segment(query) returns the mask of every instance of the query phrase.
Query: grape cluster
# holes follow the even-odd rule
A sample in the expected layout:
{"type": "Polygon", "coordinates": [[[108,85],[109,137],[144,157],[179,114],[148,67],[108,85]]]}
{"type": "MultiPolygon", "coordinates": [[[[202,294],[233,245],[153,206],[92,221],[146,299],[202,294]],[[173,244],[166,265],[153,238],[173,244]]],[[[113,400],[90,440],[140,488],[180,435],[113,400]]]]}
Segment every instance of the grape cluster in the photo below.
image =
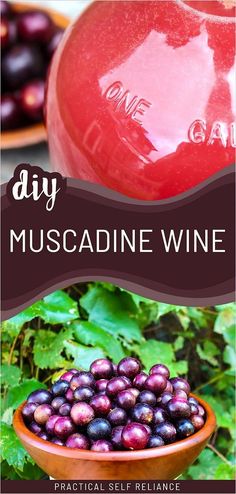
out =
{"type": "Polygon", "coordinates": [[[26,426],[40,438],[62,446],[100,452],[108,452],[114,450],[137,450],[162,446],[186,438],[202,428],[205,421],[205,411],[194,397],[189,396],[190,390],[189,382],[182,378],[170,378],[169,368],[162,364],[156,364],[150,370],[149,375],[141,370],[141,364],[136,358],[125,357],[117,366],[107,359],[97,359],[91,364],[89,372],[72,369],[66,372],[52,386],[50,390],[36,390],[29,395],[27,402],[23,408],[22,413],[26,426]]]}
{"type": "Polygon", "coordinates": [[[62,30],[57,27],[49,15],[45,12],[38,10],[31,10],[21,13],[15,12],[13,5],[6,1],[0,0],[1,24],[0,35],[1,33],[1,56],[2,60],[1,73],[2,84],[1,87],[1,122],[2,130],[9,130],[19,128],[31,123],[41,121],[43,117],[43,111],[45,84],[45,80],[49,63],[54,52],[62,36],[62,30]]]}

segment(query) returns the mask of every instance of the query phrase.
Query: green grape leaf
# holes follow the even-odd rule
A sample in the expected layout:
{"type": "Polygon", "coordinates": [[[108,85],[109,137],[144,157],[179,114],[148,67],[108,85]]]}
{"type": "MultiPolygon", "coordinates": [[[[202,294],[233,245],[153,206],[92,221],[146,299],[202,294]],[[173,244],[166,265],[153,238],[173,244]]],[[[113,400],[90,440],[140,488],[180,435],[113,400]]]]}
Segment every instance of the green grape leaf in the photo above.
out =
{"type": "Polygon", "coordinates": [[[66,342],[65,344],[66,352],[69,356],[73,358],[73,363],[74,367],[79,369],[88,370],[90,366],[93,361],[99,358],[104,358],[105,354],[101,348],[97,347],[87,347],[74,342],[66,342]]]}
{"type": "Polygon", "coordinates": [[[21,384],[14,386],[11,387],[8,392],[7,397],[7,407],[11,407],[15,409],[25,400],[31,392],[37,389],[45,389],[46,387],[45,385],[41,383],[37,380],[33,378],[33,379],[26,380],[21,383],[21,384]]]}
{"type": "Polygon", "coordinates": [[[37,366],[42,369],[51,368],[49,369],[61,368],[65,363],[65,361],[61,354],[65,346],[66,341],[71,338],[72,334],[72,329],[68,328],[69,329],[63,329],[58,333],[54,332],[50,330],[46,330],[42,329],[37,331],[37,333],[35,337],[33,350],[34,356],[34,361],[37,366]]]}
{"type": "Polygon", "coordinates": [[[183,348],[184,344],[184,338],[182,336],[178,336],[174,342],[174,349],[176,352],[181,349],[183,348]]]}
{"type": "Polygon", "coordinates": [[[11,425],[12,423],[13,416],[14,410],[12,407],[8,407],[10,408],[7,408],[4,412],[2,416],[2,422],[7,423],[5,424],[11,425]]]}
{"type": "Polygon", "coordinates": [[[236,368],[236,354],[235,349],[228,345],[226,345],[226,346],[223,353],[223,358],[224,362],[228,364],[234,369],[236,368]]]}
{"type": "Polygon", "coordinates": [[[214,331],[218,333],[223,335],[225,342],[227,343],[234,348],[235,342],[235,338],[236,316],[236,305],[234,304],[229,304],[229,306],[226,305],[223,310],[220,311],[215,321],[214,327],[214,331]]]}
{"type": "Polygon", "coordinates": [[[138,323],[135,319],[124,306],[122,302],[122,297],[115,293],[108,291],[101,287],[95,286],[86,293],[80,300],[81,305],[87,312],[89,321],[105,330],[114,336],[120,335],[128,342],[137,341],[141,341],[142,337],[138,323]]]}
{"type": "Polygon", "coordinates": [[[216,398],[210,395],[201,395],[201,398],[205,400],[212,408],[213,409],[216,416],[217,426],[220,427],[224,428],[231,429],[232,425],[232,419],[231,415],[227,409],[227,403],[216,398]]]}
{"type": "Polygon", "coordinates": [[[120,342],[108,333],[99,327],[92,323],[88,321],[74,321],[71,325],[74,335],[76,341],[86,345],[98,346],[102,348],[107,356],[110,357],[116,364],[120,360],[125,357],[124,351],[120,342]]]}
{"type": "Polygon", "coordinates": [[[23,472],[24,465],[29,457],[28,453],[26,451],[21,444],[12,427],[5,423],[1,423],[1,438],[0,443],[1,445],[2,459],[7,461],[8,465],[13,466],[23,472]]]}
{"type": "Polygon", "coordinates": [[[217,468],[221,463],[221,461],[219,457],[213,453],[210,449],[206,448],[201,454],[198,459],[196,463],[189,468],[187,472],[192,478],[192,479],[205,480],[210,480],[214,479],[215,472],[217,468]]]}
{"type": "Polygon", "coordinates": [[[1,383],[2,385],[13,386],[17,384],[19,382],[21,374],[21,371],[19,367],[12,365],[4,364],[1,366],[0,373],[0,377],[1,383]]]}
{"type": "Polygon", "coordinates": [[[170,375],[173,377],[182,375],[186,375],[188,372],[188,362],[185,360],[179,360],[179,361],[168,363],[168,367],[170,372],[170,375]]]}
{"type": "Polygon", "coordinates": [[[68,294],[61,290],[58,290],[47,296],[43,298],[41,306],[41,317],[46,323],[55,324],[65,324],[79,317],[78,306],[77,302],[72,299],[68,294]]]}
{"type": "Polygon", "coordinates": [[[168,366],[170,364],[175,360],[174,352],[171,344],[150,339],[150,340],[145,341],[142,345],[134,347],[143,364],[146,369],[150,369],[154,364],[159,363],[163,363],[168,366]]]}
{"type": "Polygon", "coordinates": [[[30,321],[34,319],[36,317],[40,316],[41,312],[41,302],[39,301],[26,309],[15,316],[2,323],[3,331],[6,331],[13,338],[17,336],[20,332],[22,327],[25,323],[30,321]]]}
{"type": "Polygon", "coordinates": [[[216,480],[234,480],[235,476],[235,467],[226,463],[222,463],[218,465],[215,471],[214,478],[216,480]]]}
{"type": "Polygon", "coordinates": [[[203,360],[204,360],[208,362],[213,366],[218,366],[218,362],[215,356],[219,355],[220,352],[216,345],[212,342],[208,340],[205,340],[203,344],[203,348],[202,348],[199,343],[196,347],[197,352],[202,361],[203,360]]]}

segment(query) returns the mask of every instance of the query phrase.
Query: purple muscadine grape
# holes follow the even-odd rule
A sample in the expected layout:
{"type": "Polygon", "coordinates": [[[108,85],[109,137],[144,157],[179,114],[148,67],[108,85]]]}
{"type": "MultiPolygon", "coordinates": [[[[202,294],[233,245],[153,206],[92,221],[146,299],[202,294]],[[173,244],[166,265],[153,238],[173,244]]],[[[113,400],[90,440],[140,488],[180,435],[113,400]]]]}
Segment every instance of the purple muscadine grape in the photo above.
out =
{"type": "Polygon", "coordinates": [[[203,426],[204,424],[204,420],[202,416],[198,415],[192,415],[190,419],[192,424],[193,424],[195,431],[196,431],[200,430],[203,426]]]}
{"type": "Polygon", "coordinates": [[[142,424],[134,422],[133,422],[124,427],[121,436],[122,443],[124,447],[128,449],[137,450],[144,449],[147,445],[149,438],[149,436],[145,428],[142,424]]]}
{"type": "Polygon", "coordinates": [[[194,397],[190,396],[188,399],[189,404],[191,404],[191,403],[196,405],[197,407],[199,404],[199,403],[194,397]]]}
{"type": "Polygon", "coordinates": [[[41,426],[34,421],[32,421],[28,426],[29,430],[35,434],[37,435],[40,432],[42,432],[42,426],[41,426]]]}
{"type": "Polygon", "coordinates": [[[188,396],[186,392],[181,389],[178,390],[178,388],[174,393],[174,397],[175,397],[186,400],[186,401],[188,400],[188,396]]]}
{"type": "Polygon", "coordinates": [[[119,392],[124,390],[128,388],[129,387],[128,385],[122,377],[115,377],[111,379],[107,385],[106,390],[108,396],[115,397],[119,392]]]}
{"type": "Polygon", "coordinates": [[[94,395],[95,394],[93,389],[89,387],[85,386],[84,387],[76,388],[74,392],[74,401],[77,402],[81,402],[81,401],[85,402],[89,402],[94,395]]]}
{"type": "Polygon", "coordinates": [[[144,389],[145,383],[148,376],[145,372],[142,372],[138,374],[134,377],[133,384],[137,389],[142,390],[144,389]]]}
{"type": "Polygon", "coordinates": [[[53,384],[52,388],[52,392],[54,396],[60,396],[65,395],[65,394],[69,388],[69,382],[65,380],[62,380],[60,379],[53,384]]]}
{"type": "Polygon", "coordinates": [[[103,418],[96,418],[89,423],[87,427],[87,434],[90,439],[94,441],[96,441],[100,439],[106,439],[110,437],[112,429],[110,424],[109,421],[103,418]]]}
{"type": "Polygon", "coordinates": [[[48,420],[51,415],[53,415],[54,411],[53,407],[50,405],[45,403],[40,405],[35,409],[34,416],[34,420],[40,425],[44,425],[48,420]]]}
{"type": "Polygon", "coordinates": [[[153,406],[155,406],[157,401],[155,394],[151,391],[147,390],[142,390],[139,395],[137,400],[138,402],[147,404],[153,406]]]}
{"type": "Polygon", "coordinates": [[[135,406],[132,410],[132,418],[134,422],[138,422],[142,424],[146,424],[148,425],[152,423],[154,417],[154,413],[153,408],[149,405],[143,403],[139,403],[135,405],[135,406]]]}
{"type": "Polygon", "coordinates": [[[74,394],[72,390],[72,389],[69,388],[66,393],[65,396],[66,400],[71,403],[73,403],[74,399],[74,394]]]}
{"type": "Polygon", "coordinates": [[[72,421],[71,418],[67,417],[59,417],[55,424],[54,428],[54,432],[56,436],[63,440],[64,439],[65,439],[69,436],[75,432],[75,426],[72,421]]]}
{"type": "Polygon", "coordinates": [[[109,379],[100,379],[96,381],[96,389],[98,392],[105,391],[106,389],[106,387],[109,381],[107,380],[109,379]]]}
{"type": "Polygon", "coordinates": [[[205,412],[204,408],[200,405],[198,405],[198,414],[203,417],[205,416],[205,412]]]}
{"type": "Polygon", "coordinates": [[[116,398],[118,406],[126,410],[133,408],[136,402],[136,398],[134,394],[129,388],[118,393],[117,398],[116,398]]]}
{"type": "Polygon", "coordinates": [[[142,424],[145,428],[149,436],[152,434],[152,430],[150,426],[146,424],[142,424]]]}
{"type": "Polygon", "coordinates": [[[92,363],[90,367],[90,371],[96,379],[108,379],[112,377],[113,375],[113,366],[111,361],[107,359],[97,359],[92,363]]]}
{"type": "Polygon", "coordinates": [[[46,53],[49,58],[51,58],[55,52],[62,38],[64,30],[58,28],[54,33],[51,38],[49,42],[46,46],[46,53]]]}
{"type": "Polygon", "coordinates": [[[118,365],[118,369],[117,370],[119,375],[125,376],[132,379],[133,378],[138,374],[140,373],[141,369],[141,365],[139,361],[135,358],[131,357],[126,357],[120,361],[118,365]]]}
{"type": "Polygon", "coordinates": [[[47,434],[43,431],[41,432],[40,432],[36,435],[41,439],[47,441],[49,441],[49,437],[48,434],[47,434]]]}
{"type": "Polygon", "coordinates": [[[79,372],[75,369],[70,369],[64,373],[60,376],[60,379],[66,381],[70,382],[70,381],[74,374],[76,374],[79,372]]]}
{"type": "Polygon", "coordinates": [[[124,428],[124,426],[117,426],[112,429],[111,437],[111,441],[115,449],[121,450],[124,449],[123,446],[121,436],[122,436],[122,432],[124,428]]]}
{"type": "Polygon", "coordinates": [[[63,396],[57,396],[52,400],[51,405],[54,409],[54,410],[58,411],[61,406],[62,405],[66,402],[66,398],[63,396]]]}
{"type": "Polygon", "coordinates": [[[113,450],[114,449],[112,443],[109,441],[102,439],[101,439],[94,442],[91,447],[91,451],[102,452],[108,452],[113,450]]]}
{"type": "Polygon", "coordinates": [[[185,418],[189,418],[191,413],[190,406],[187,401],[177,397],[174,397],[167,403],[166,408],[169,414],[172,419],[185,418]]]}
{"type": "Polygon", "coordinates": [[[31,402],[25,404],[22,410],[22,414],[25,421],[26,422],[32,422],[34,418],[34,413],[39,404],[31,402]]]}
{"type": "Polygon", "coordinates": [[[153,419],[153,423],[156,425],[160,425],[158,424],[168,421],[169,417],[167,412],[164,409],[160,408],[155,408],[154,411],[153,419]]]}
{"type": "Polygon", "coordinates": [[[167,379],[167,384],[165,390],[164,388],[164,392],[167,392],[173,394],[173,387],[170,381],[168,380],[167,379]]]}
{"type": "Polygon", "coordinates": [[[47,422],[46,422],[45,426],[46,432],[50,435],[54,435],[54,428],[55,424],[59,418],[59,416],[57,415],[51,415],[47,422]]]}
{"type": "Polygon", "coordinates": [[[112,404],[110,399],[107,395],[103,395],[101,394],[99,395],[95,395],[90,401],[90,405],[93,409],[97,417],[98,416],[103,416],[107,415],[110,411],[112,407],[112,404]]]}
{"type": "Polygon", "coordinates": [[[5,0],[1,0],[0,3],[0,15],[6,17],[10,16],[12,13],[12,6],[9,2],[5,0]]]}
{"type": "Polygon", "coordinates": [[[113,427],[122,425],[126,424],[127,420],[127,414],[125,410],[117,407],[110,411],[107,417],[107,418],[113,427]]]}
{"type": "Polygon", "coordinates": [[[140,392],[137,388],[133,387],[129,388],[127,388],[134,396],[136,399],[137,399],[140,393],[140,392]]]}
{"type": "Polygon", "coordinates": [[[155,426],[153,430],[154,434],[154,435],[158,435],[162,438],[165,443],[172,443],[175,441],[176,437],[176,429],[175,427],[172,423],[168,422],[163,422],[160,424],[155,426]]]}
{"type": "Polygon", "coordinates": [[[38,10],[39,11],[34,10],[21,13],[18,17],[18,33],[20,38],[25,41],[31,43],[33,42],[46,43],[50,40],[53,32],[53,24],[52,20],[49,15],[45,12],[38,10]]]}
{"type": "Polygon", "coordinates": [[[44,389],[40,389],[33,392],[28,396],[27,400],[30,404],[30,402],[38,403],[39,405],[42,404],[46,403],[50,404],[53,398],[52,393],[44,389]]]}
{"type": "Polygon", "coordinates": [[[51,439],[51,442],[57,445],[61,446],[65,446],[65,443],[63,441],[56,437],[55,437],[51,439]]]}
{"type": "Polygon", "coordinates": [[[95,415],[95,413],[93,409],[88,403],[84,402],[78,402],[72,406],[71,413],[71,417],[73,421],[76,425],[83,426],[87,425],[90,421],[94,419],[95,415]]]}
{"type": "Polygon", "coordinates": [[[173,395],[170,393],[165,391],[165,393],[164,391],[160,397],[159,397],[157,401],[158,401],[158,405],[160,405],[164,407],[166,407],[167,403],[173,398],[173,395]]]}
{"type": "Polygon", "coordinates": [[[81,449],[88,450],[90,445],[90,443],[88,439],[84,434],[78,433],[74,433],[67,438],[66,442],[66,446],[70,448],[77,449],[81,449]]]}
{"type": "Polygon", "coordinates": [[[76,388],[84,386],[90,387],[94,389],[96,384],[96,382],[94,377],[91,372],[88,372],[82,371],[77,374],[76,375],[75,373],[70,382],[70,388],[74,391],[76,388]]]}
{"type": "Polygon", "coordinates": [[[186,379],[181,378],[177,377],[175,378],[171,378],[170,381],[174,389],[174,391],[181,390],[185,391],[187,395],[189,394],[190,390],[190,386],[186,379]]]}
{"type": "Polygon", "coordinates": [[[198,415],[199,409],[198,411],[198,406],[192,403],[189,403],[191,416],[194,415],[198,415]]]}
{"type": "Polygon", "coordinates": [[[72,405],[68,403],[64,403],[64,405],[63,403],[59,409],[59,412],[60,416],[69,416],[71,411],[72,405]]]}
{"type": "Polygon", "coordinates": [[[187,419],[182,419],[178,421],[176,425],[177,434],[179,438],[183,439],[187,437],[188,437],[194,433],[194,427],[191,421],[187,419]]]}
{"type": "Polygon", "coordinates": [[[167,367],[163,364],[156,364],[150,368],[150,374],[160,374],[162,375],[168,380],[170,376],[170,373],[168,367],[167,367]]]}
{"type": "Polygon", "coordinates": [[[159,395],[163,392],[166,387],[167,383],[167,380],[163,375],[159,374],[151,374],[147,379],[145,383],[145,389],[149,390],[158,395],[159,395]]]}
{"type": "Polygon", "coordinates": [[[153,448],[160,447],[165,445],[164,441],[160,436],[156,435],[151,435],[147,444],[147,448],[153,448]]]}

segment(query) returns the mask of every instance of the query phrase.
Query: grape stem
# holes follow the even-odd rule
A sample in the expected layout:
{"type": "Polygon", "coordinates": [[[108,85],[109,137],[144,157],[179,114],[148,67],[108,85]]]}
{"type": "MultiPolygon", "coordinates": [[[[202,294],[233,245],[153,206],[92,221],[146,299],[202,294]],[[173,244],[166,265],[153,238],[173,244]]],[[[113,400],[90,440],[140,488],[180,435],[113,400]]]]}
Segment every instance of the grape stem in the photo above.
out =
{"type": "Polygon", "coordinates": [[[194,393],[197,392],[208,385],[209,385],[220,379],[224,376],[224,372],[223,372],[219,374],[208,381],[200,385],[196,388],[195,387],[194,393]]]}
{"type": "Polygon", "coordinates": [[[230,466],[232,466],[231,464],[224,455],[221,454],[213,445],[209,444],[206,446],[215,453],[222,461],[230,466]]]}

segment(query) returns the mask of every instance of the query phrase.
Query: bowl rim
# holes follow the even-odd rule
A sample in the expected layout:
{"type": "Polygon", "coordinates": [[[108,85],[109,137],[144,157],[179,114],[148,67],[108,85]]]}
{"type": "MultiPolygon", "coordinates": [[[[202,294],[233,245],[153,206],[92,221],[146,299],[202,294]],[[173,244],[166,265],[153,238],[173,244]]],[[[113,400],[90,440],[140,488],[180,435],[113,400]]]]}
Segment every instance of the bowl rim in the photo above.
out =
{"type": "MultiPolygon", "coordinates": [[[[46,127],[43,121],[37,123],[33,123],[24,127],[19,127],[21,128],[11,130],[1,131],[1,146],[2,150],[8,150],[16,148],[24,147],[36,144],[47,141],[47,136],[46,127]]],[[[13,10],[17,13],[21,13],[25,11],[30,11],[39,10],[47,13],[50,15],[57,26],[65,30],[73,20],[71,18],[59,12],[52,8],[40,5],[30,4],[23,2],[15,3],[14,1],[12,2],[13,10]]]]}
{"type": "Polygon", "coordinates": [[[181,451],[190,449],[195,445],[202,443],[208,440],[216,428],[216,418],[214,413],[209,404],[197,396],[191,393],[190,396],[196,398],[206,411],[206,421],[202,429],[185,439],[179,441],[175,443],[155,448],[131,451],[113,451],[108,453],[91,451],[92,450],[81,450],[69,448],[65,446],[60,446],[44,440],[38,437],[28,429],[24,423],[21,411],[26,401],[23,402],[17,409],[14,414],[13,421],[13,427],[18,437],[26,444],[35,449],[42,450],[46,453],[49,453],[57,456],[80,460],[105,461],[125,461],[146,460],[146,459],[172,455],[181,451]]]}

